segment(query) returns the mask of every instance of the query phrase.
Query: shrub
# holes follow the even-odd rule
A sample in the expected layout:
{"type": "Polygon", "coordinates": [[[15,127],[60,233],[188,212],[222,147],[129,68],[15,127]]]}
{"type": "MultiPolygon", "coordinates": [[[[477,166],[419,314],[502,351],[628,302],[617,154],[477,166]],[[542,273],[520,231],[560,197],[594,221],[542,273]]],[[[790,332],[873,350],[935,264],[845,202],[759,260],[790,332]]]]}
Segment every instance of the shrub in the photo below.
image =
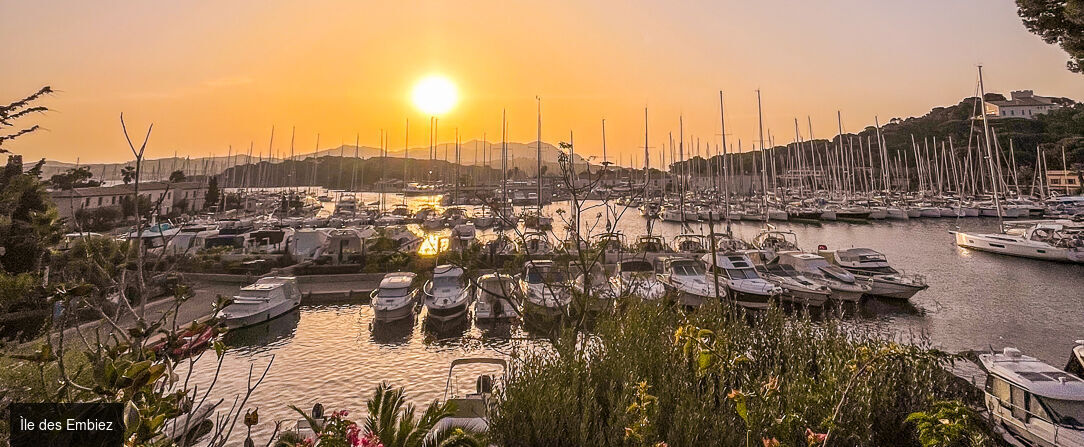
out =
{"type": "Polygon", "coordinates": [[[491,435],[498,445],[517,446],[595,445],[600,446],[655,445],[658,441],[677,446],[776,444],[798,446],[830,436],[834,445],[918,445],[911,427],[903,423],[910,413],[928,408],[933,400],[948,398],[952,377],[941,368],[953,357],[928,347],[923,338],[904,345],[869,330],[832,319],[816,322],[804,314],[789,316],[775,308],[753,315],[732,317],[719,305],[707,305],[689,315],[663,304],[630,302],[622,313],[602,318],[594,335],[576,335],[567,331],[553,347],[531,349],[513,364],[491,423],[491,435]]]}

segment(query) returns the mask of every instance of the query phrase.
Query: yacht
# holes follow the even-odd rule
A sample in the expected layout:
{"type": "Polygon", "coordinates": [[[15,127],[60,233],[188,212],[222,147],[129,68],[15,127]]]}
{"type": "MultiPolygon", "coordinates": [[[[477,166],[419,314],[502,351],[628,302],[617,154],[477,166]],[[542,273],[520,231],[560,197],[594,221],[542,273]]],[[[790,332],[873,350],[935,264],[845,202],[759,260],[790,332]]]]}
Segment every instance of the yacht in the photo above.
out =
{"type": "Polygon", "coordinates": [[[868,278],[872,280],[870,295],[905,300],[928,288],[924,276],[915,274],[903,274],[890,266],[885,255],[869,248],[857,248],[829,251],[822,245],[819,254],[831,262],[841,267],[859,278],[868,278]]]}
{"type": "Polygon", "coordinates": [[[589,270],[578,274],[573,281],[572,288],[579,296],[571,302],[578,312],[584,309],[591,314],[612,310],[615,296],[614,290],[608,280],[603,267],[602,263],[595,263],[589,270]]]}
{"type": "Polygon", "coordinates": [[[340,216],[347,216],[354,215],[357,210],[357,200],[355,196],[351,195],[342,195],[336,204],[334,211],[334,214],[340,216]]]}
{"type": "Polygon", "coordinates": [[[825,258],[816,254],[792,251],[778,253],[775,263],[790,266],[806,277],[826,282],[831,290],[830,298],[837,301],[858,302],[864,294],[869,293],[872,289],[868,280],[862,281],[849,272],[837,266],[829,264],[825,258]]]}
{"type": "Polygon", "coordinates": [[[469,305],[471,296],[464,278],[464,272],[462,268],[451,265],[438,265],[434,270],[432,279],[423,284],[424,304],[427,311],[427,317],[433,320],[442,321],[451,321],[465,316],[469,305]]]}
{"type": "Polygon", "coordinates": [[[378,287],[370,296],[375,320],[379,322],[388,322],[414,317],[418,291],[414,284],[417,274],[410,272],[393,272],[385,275],[378,287]]]}
{"type": "Polygon", "coordinates": [[[653,265],[645,260],[625,260],[617,264],[615,273],[610,279],[613,289],[618,296],[635,296],[647,300],[655,300],[663,297],[666,293],[665,288],[656,276],[653,265]]]}
{"type": "MultiPolygon", "coordinates": [[[[714,258],[714,264],[711,253],[704,255],[702,260],[709,269],[714,266],[722,286],[726,288],[728,297],[740,306],[752,309],[760,309],[767,308],[771,300],[782,294],[782,288],[762,278],[755,269],[752,260],[742,253],[719,253],[714,258]]],[[[706,281],[714,282],[710,272],[706,281]]]]}
{"type": "Polygon", "coordinates": [[[704,253],[706,250],[703,236],[685,233],[687,234],[680,234],[674,238],[673,243],[675,250],[680,253],[695,254],[704,253]]]}
{"type": "Polygon", "coordinates": [[[239,292],[221,312],[221,316],[227,328],[232,330],[265,322],[299,307],[301,299],[301,295],[295,277],[265,277],[248,286],[242,287],[239,292]]]}
{"type": "Polygon", "coordinates": [[[956,231],[949,231],[954,235],[956,244],[961,247],[1005,255],[1061,262],[1084,263],[1084,224],[1067,220],[1058,220],[1054,221],[1025,221],[1006,223],[1006,231],[1002,233],[968,233],[956,231]]]}
{"type": "Polygon", "coordinates": [[[636,242],[633,246],[633,250],[639,253],[664,253],[672,251],[661,236],[647,235],[642,236],[638,237],[636,242]]]}
{"type": "Polygon", "coordinates": [[[485,433],[489,428],[488,417],[496,400],[494,396],[495,388],[499,386],[503,376],[507,374],[508,366],[505,360],[493,358],[457,358],[450,363],[443,400],[445,404],[450,404],[454,411],[450,416],[442,419],[432,427],[425,437],[423,445],[435,445],[438,434],[457,429],[461,429],[471,433],[485,433]],[[498,377],[495,373],[475,372],[486,366],[500,369],[498,377]],[[467,383],[461,384],[457,382],[462,377],[472,378],[467,383]],[[464,376],[460,375],[462,370],[472,371],[464,376]]]}
{"type": "Polygon", "coordinates": [[[474,311],[474,316],[477,322],[506,321],[517,319],[518,314],[514,306],[515,285],[515,278],[509,275],[494,273],[489,273],[478,278],[477,285],[473,287],[474,311]]]}
{"type": "Polygon", "coordinates": [[[465,248],[475,241],[477,231],[474,223],[467,223],[459,224],[454,226],[451,232],[452,248],[461,249],[465,248]]]}
{"type": "Polygon", "coordinates": [[[564,312],[570,301],[570,295],[567,274],[564,270],[558,268],[552,260],[533,260],[525,263],[523,271],[519,278],[519,293],[524,297],[524,310],[526,314],[533,315],[547,319],[560,317],[564,312]]]}
{"type": "Polygon", "coordinates": [[[783,292],[782,296],[783,300],[797,304],[807,306],[820,307],[830,298],[832,291],[827,282],[807,277],[791,266],[773,263],[759,263],[754,255],[759,253],[757,250],[745,253],[757,264],[756,268],[763,278],[782,288],[783,292]]]}
{"type": "Polygon", "coordinates": [[[776,230],[770,227],[761,231],[755,238],[753,242],[754,247],[765,251],[773,258],[778,252],[799,250],[796,235],[793,231],[785,230],[776,230]]]}
{"type": "Polygon", "coordinates": [[[993,422],[998,423],[1028,445],[1048,447],[1061,446],[1084,446],[1084,380],[1044,363],[1013,348],[1006,348],[1000,353],[979,354],[979,359],[988,374],[984,392],[984,400],[993,422]]]}
{"type": "Polygon", "coordinates": [[[709,281],[704,265],[700,260],[675,256],[667,256],[658,259],[662,266],[657,276],[658,280],[663,284],[669,293],[673,293],[679,303],[688,307],[698,307],[707,300],[713,300],[717,297],[725,300],[726,294],[724,289],[715,290],[714,281],[709,281]]]}
{"type": "Polygon", "coordinates": [[[542,232],[532,232],[524,234],[521,245],[521,251],[526,254],[531,256],[538,255],[547,255],[553,252],[554,248],[547,235],[542,232]]]}

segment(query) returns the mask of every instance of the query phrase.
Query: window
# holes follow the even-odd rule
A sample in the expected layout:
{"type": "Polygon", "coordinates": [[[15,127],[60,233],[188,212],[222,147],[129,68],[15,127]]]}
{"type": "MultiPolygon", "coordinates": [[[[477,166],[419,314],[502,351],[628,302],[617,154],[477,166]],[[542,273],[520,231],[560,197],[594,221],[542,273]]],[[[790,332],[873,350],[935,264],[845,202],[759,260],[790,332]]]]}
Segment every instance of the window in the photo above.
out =
{"type": "Polygon", "coordinates": [[[91,198],[89,197],[88,196],[85,200],[85,205],[83,206],[89,206],[91,202],[91,198]]]}
{"type": "Polygon", "coordinates": [[[1003,407],[1008,408],[1010,403],[1010,385],[1004,380],[999,377],[991,376],[989,384],[989,392],[995,396],[1003,407]]]}
{"type": "Polygon", "coordinates": [[[1028,410],[1033,418],[1034,417],[1047,421],[1051,421],[1049,416],[1041,404],[1038,398],[1034,395],[1029,393],[1028,396],[1028,410]]]}
{"type": "Polygon", "coordinates": [[[101,206],[103,203],[103,197],[98,197],[97,204],[97,206],[101,206]]]}
{"type": "Polygon", "coordinates": [[[1027,401],[1027,394],[1025,390],[1016,386],[1012,386],[1011,389],[1012,417],[1022,421],[1027,421],[1027,413],[1026,409],[1027,401]]]}

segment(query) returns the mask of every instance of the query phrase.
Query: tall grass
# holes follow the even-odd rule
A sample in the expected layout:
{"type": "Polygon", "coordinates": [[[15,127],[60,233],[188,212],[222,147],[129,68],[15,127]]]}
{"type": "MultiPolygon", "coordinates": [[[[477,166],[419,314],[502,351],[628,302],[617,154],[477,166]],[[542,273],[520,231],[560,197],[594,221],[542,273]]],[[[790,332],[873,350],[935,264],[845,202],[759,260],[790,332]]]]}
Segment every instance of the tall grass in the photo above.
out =
{"type": "Polygon", "coordinates": [[[810,432],[830,435],[831,445],[918,445],[913,427],[904,422],[909,413],[928,409],[933,401],[960,397],[950,375],[941,367],[953,357],[930,348],[923,338],[903,345],[865,328],[832,319],[816,322],[804,314],[789,315],[775,308],[754,315],[732,316],[724,307],[710,305],[688,314],[663,304],[629,303],[617,314],[603,318],[591,335],[564,334],[552,349],[532,349],[514,363],[491,419],[490,436],[502,446],[618,446],[655,445],[661,441],[671,446],[732,446],[769,444],[775,440],[790,446],[807,446],[810,432]]]}

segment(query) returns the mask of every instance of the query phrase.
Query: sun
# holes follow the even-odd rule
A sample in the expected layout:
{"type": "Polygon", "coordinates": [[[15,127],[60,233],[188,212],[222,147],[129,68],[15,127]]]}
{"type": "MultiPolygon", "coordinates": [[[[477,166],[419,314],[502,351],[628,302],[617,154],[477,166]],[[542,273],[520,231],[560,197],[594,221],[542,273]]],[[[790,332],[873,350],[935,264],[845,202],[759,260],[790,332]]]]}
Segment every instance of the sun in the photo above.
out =
{"type": "Polygon", "coordinates": [[[445,77],[437,75],[433,75],[421,79],[415,86],[412,94],[414,105],[427,114],[434,116],[444,114],[453,108],[457,101],[457,90],[455,85],[452,81],[445,77]]]}

